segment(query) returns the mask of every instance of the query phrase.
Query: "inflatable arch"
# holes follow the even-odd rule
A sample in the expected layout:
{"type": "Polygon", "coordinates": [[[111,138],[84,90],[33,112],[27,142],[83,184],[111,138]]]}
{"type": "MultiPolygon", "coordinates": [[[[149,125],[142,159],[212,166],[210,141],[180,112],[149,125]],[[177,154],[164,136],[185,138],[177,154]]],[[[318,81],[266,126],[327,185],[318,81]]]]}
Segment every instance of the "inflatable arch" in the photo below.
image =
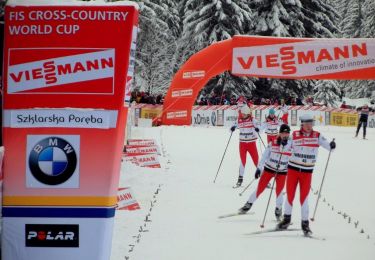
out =
{"type": "Polygon", "coordinates": [[[193,55],[180,69],[175,75],[165,98],[162,120],[164,125],[191,125],[192,107],[200,91],[211,78],[226,71],[231,71],[232,74],[240,76],[250,76],[268,78],[301,79],[335,79],[342,80],[357,79],[375,79],[375,39],[371,38],[357,39],[284,38],[251,36],[235,36],[231,39],[215,43],[193,55]]]}

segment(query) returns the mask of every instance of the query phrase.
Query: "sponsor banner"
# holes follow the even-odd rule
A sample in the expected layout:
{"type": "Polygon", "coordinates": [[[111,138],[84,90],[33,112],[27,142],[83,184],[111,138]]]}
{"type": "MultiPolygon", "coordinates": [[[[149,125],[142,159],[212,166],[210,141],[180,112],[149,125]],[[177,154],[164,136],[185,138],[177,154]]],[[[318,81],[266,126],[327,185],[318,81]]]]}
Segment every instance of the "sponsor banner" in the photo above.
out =
{"type": "Polygon", "coordinates": [[[217,110],[193,110],[192,113],[192,125],[203,126],[216,126],[217,124],[217,110]]]}
{"type": "Polygon", "coordinates": [[[184,111],[178,111],[168,112],[166,115],[168,119],[177,118],[177,119],[182,118],[186,118],[188,114],[186,110],[182,110],[184,111]]]}
{"type": "Polygon", "coordinates": [[[300,121],[299,118],[303,115],[307,114],[312,116],[314,119],[315,120],[314,125],[317,126],[324,126],[326,123],[326,117],[325,119],[326,114],[324,111],[308,110],[297,110],[298,119],[297,123],[298,127],[300,125],[300,121]]]}
{"type": "Polygon", "coordinates": [[[3,259],[13,259],[22,260],[39,259],[70,260],[86,259],[97,260],[110,259],[112,236],[112,231],[114,222],[114,218],[70,218],[60,219],[52,217],[48,218],[35,217],[31,218],[21,217],[3,217],[3,233],[8,239],[2,241],[2,255],[3,259]],[[16,251],[11,250],[16,247],[16,251]]]}
{"type": "Polygon", "coordinates": [[[127,145],[124,147],[124,151],[129,154],[137,154],[142,153],[147,154],[145,153],[161,154],[159,147],[155,145],[149,146],[128,145],[127,145]]]}
{"type": "Polygon", "coordinates": [[[13,110],[4,110],[4,127],[17,128],[88,128],[103,129],[116,128],[118,111],[112,110],[104,110],[82,109],[78,110],[74,109],[17,109],[13,110]]]}
{"type": "Polygon", "coordinates": [[[193,89],[175,89],[177,90],[173,90],[171,95],[172,95],[173,98],[182,97],[191,97],[193,94],[193,89]]]}
{"type": "Polygon", "coordinates": [[[199,70],[195,71],[187,71],[183,72],[182,77],[184,79],[190,79],[203,78],[205,75],[205,71],[203,70],[199,70]]]}
{"type": "Polygon", "coordinates": [[[125,90],[129,68],[133,28],[138,22],[137,5],[130,2],[93,4],[86,2],[55,0],[53,6],[38,0],[8,1],[5,10],[3,88],[4,125],[2,133],[6,154],[4,158],[3,225],[1,247],[4,259],[30,260],[49,259],[80,259],[101,260],[110,258],[113,222],[113,215],[102,221],[100,216],[107,216],[107,208],[112,208],[114,213],[125,133],[127,110],[124,106],[125,90]],[[79,244],[57,245],[50,241],[43,241],[44,238],[64,238],[66,232],[75,232],[58,225],[79,225],[79,244]],[[44,231],[40,226],[28,226],[27,232],[39,232],[35,241],[34,233],[29,233],[30,241],[26,244],[26,225],[55,225],[56,229],[46,226],[44,231]],[[54,235],[58,228],[62,229],[62,236],[54,235]]]}
{"type": "Polygon", "coordinates": [[[136,165],[141,167],[156,168],[161,168],[161,167],[158,156],[157,154],[133,154],[125,153],[125,160],[128,161],[129,161],[136,165]]]}
{"type": "Polygon", "coordinates": [[[358,114],[351,114],[339,112],[331,112],[330,115],[331,115],[330,122],[331,125],[340,126],[349,126],[353,127],[357,126],[358,122],[358,114]]]}
{"type": "Polygon", "coordinates": [[[26,158],[26,187],[29,188],[79,188],[80,170],[79,172],[80,156],[80,135],[56,135],[52,136],[48,135],[28,135],[26,152],[28,156],[26,158]]]}
{"type": "Polygon", "coordinates": [[[130,139],[127,141],[128,145],[135,146],[156,146],[157,144],[155,140],[153,139],[130,139]]]}
{"type": "Polygon", "coordinates": [[[226,110],[220,109],[218,110],[217,111],[217,126],[224,126],[224,111],[226,110]]]}
{"type": "Polygon", "coordinates": [[[238,111],[236,110],[230,109],[226,109],[224,113],[224,126],[226,127],[230,127],[237,123],[238,119],[238,111]]]}
{"type": "Polygon", "coordinates": [[[329,74],[341,73],[349,71],[374,68],[375,66],[375,43],[373,39],[347,39],[343,40],[337,39],[332,40],[316,39],[308,39],[308,40],[284,43],[265,45],[233,48],[232,73],[240,75],[246,75],[262,77],[280,77],[291,78],[314,77],[329,74]]]}
{"type": "Polygon", "coordinates": [[[133,211],[131,210],[136,210],[140,209],[140,205],[139,204],[136,200],[130,187],[126,187],[122,188],[119,188],[118,190],[117,201],[117,205],[116,209],[119,210],[128,210],[133,211]]]}
{"type": "Polygon", "coordinates": [[[156,106],[154,107],[147,107],[141,108],[141,112],[140,117],[143,118],[153,119],[161,115],[162,111],[162,108],[160,106],[156,106]]]}
{"type": "Polygon", "coordinates": [[[44,89],[50,87],[62,86],[62,90],[57,90],[48,94],[65,94],[80,93],[91,94],[95,93],[108,94],[113,94],[114,90],[115,50],[114,49],[102,50],[95,50],[79,49],[80,50],[67,48],[73,53],[80,51],[83,53],[72,55],[66,53],[61,57],[56,57],[52,59],[42,59],[47,51],[54,51],[54,49],[41,49],[37,48],[21,49],[13,48],[9,49],[8,70],[8,86],[7,90],[8,94],[13,94],[17,93],[28,94],[45,93],[44,89]],[[65,85],[72,83],[79,83],[84,84],[86,82],[99,79],[109,79],[109,84],[103,85],[96,91],[81,92],[80,90],[72,91],[63,90],[65,85]],[[25,51],[32,51],[36,60],[31,62],[26,62],[21,58],[25,51]]]}

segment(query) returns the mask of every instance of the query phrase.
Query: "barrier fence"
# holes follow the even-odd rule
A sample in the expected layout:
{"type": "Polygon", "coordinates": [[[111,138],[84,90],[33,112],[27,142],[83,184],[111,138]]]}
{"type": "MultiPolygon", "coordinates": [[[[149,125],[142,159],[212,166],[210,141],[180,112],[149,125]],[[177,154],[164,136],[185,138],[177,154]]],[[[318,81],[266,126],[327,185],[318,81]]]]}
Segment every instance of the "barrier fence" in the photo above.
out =
{"type": "MultiPolygon", "coordinates": [[[[332,108],[323,106],[290,106],[288,113],[288,121],[291,126],[299,126],[299,117],[305,114],[309,114],[313,116],[315,120],[315,125],[321,126],[328,125],[348,127],[353,127],[358,124],[359,116],[358,111],[351,109],[332,108]]],[[[212,106],[193,106],[192,115],[192,120],[191,125],[198,126],[221,126],[230,127],[237,121],[238,115],[238,106],[220,105],[214,105],[212,106]]],[[[134,119],[134,125],[137,126],[138,118],[146,118],[155,119],[161,116],[162,110],[162,105],[137,104],[132,106],[131,114],[134,119]]],[[[263,121],[268,114],[270,109],[272,108],[276,110],[276,116],[281,117],[282,115],[280,110],[278,110],[278,106],[252,105],[253,115],[257,120],[263,121]]],[[[370,113],[368,128],[375,128],[375,113],[370,113]]]]}

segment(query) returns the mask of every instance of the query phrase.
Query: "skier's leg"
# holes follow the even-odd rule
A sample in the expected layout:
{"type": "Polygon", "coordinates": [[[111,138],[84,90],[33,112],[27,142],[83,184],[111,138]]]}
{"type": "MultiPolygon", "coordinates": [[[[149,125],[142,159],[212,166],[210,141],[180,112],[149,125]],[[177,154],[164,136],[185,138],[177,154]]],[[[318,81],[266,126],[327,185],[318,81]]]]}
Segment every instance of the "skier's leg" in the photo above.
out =
{"type": "Polygon", "coordinates": [[[256,142],[252,142],[248,143],[248,152],[249,152],[255,166],[256,167],[257,167],[259,158],[257,149],[256,142]]]}
{"type": "Polygon", "coordinates": [[[356,137],[357,137],[361,127],[362,123],[361,120],[358,124],[356,132],[356,137]]]}
{"type": "Polygon", "coordinates": [[[276,194],[276,208],[280,209],[282,208],[283,198],[283,192],[282,192],[284,188],[286,179],[286,175],[282,175],[278,174],[276,178],[276,190],[275,188],[276,194]]]}
{"type": "Polygon", "coordinates": [[[302,221],[304,221],[308,220],[309,216],[308,196],[310,191],[311,185],[311,180],[312,174],[310,173],[301,173],[300,176],[300,195],[301,211],[301,215],[302,221]]]}
{"type": "Polygon", "coordinates": [[[288,171],[286,179],[286,184],[287,198],[285,202],[285,215],[291,215],[292,211],[293,201],[295,196],[296,188],[297,188],[299,172],[296,171],[292,169],[288,169],[288,171]]]}
{"type": "Polygon", "coordinates": [[[363,122],[363,138],[366,138],[366,134],[367,122],[363,122]]]}
{"type": "Polygon", "coordinates": [[[240,157],[241,161],[239,169],[239,176],[242,177],[243,177],[246,164],[246,155],[247,157],[246,143],[244,142],[240,142],[239,145],[239,149],[240,157]]]}

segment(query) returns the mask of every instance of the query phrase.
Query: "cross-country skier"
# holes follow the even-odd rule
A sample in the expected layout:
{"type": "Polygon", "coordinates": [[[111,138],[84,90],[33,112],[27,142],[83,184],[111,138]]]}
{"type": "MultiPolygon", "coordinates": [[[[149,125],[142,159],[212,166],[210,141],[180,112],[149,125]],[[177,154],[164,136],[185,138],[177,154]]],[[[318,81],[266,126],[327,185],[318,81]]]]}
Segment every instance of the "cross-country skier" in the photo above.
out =
{"type": "Polygon", "coordinates": [[[291,131],[289,126],[285,124],[280,126],[279,135],[271,142],[269,144],[265,150],[259,163],[255,175],[256,180],[260,177],[256,191],[253,192],[244,206],[239,211],[240,214],[244,214],[249,211],[255,201],[265,189],[272,178],[276,178],[276,200],[275,217],[279,220],[282,214],[283,192],[282,194],[285,184],[288,163],[291,152],[291,148],[289,136],[291,131]]]}
{"type": "Polygon", "coordinates": [[[291,222],[292,207],[297,187],[299,184],[300,196],[302,225],[302,229],[305,235],[308,235],[312,233],[309,227],[309,219],[308,221],[309,214],[308,197],[310,190],[312,175],[317,158],[319,146],[321,146],[328,150],[335,149],[337,144],[333,141],[330,142],[318,132],[313,130],[313,126],[314,120],[312,116],[307,114],[300,117],[301,125],[301,129],[293,132],[291,146],[292,154],[289,160],[286,184],[287,199],[285,202],[285,210],[283,219],[277,226],[278,229],[287,229],[291,222]]]}
{"type": "Polygon", "coordinates": [[[281,111],[282,115],[281,120],[282,120],[284,124],[288,124],[288,114],[289,116],[288,111],[289,107],[286,104],[284,99],[281,99],[281,103],[279,108],[281,111]]]}
{"type": "Polygon", "coordinates": [[[358,136],[361,126],[363,126],[363,139],[366,139],[366,130],[368,122],[368,118],[370,110],[367,104],[366,104],[361,108],[360,112],[360,116],[357,128],[355,137],[359,137],[358,136]]]}
{"type": "Polygon", "coordinates": [[[264,130],[267,135],[267,143],[269,143],[275,139],[277,137],[278,133],[278,128],[282,123],[275,115],[275,110],[272,108],[271,108],[267,117],[266,118],[265,122],[262,123],[261,130],[264,130]]]}
{"type": "Polygon", "coordinates": [[[249,153],[255,165],[259,164],[258,163],[258,154],[257,150],[256,141],[258,138],[259,128],[259,124],[257,120],[252,117],[252,112],[250,108],[245,104],[240,110],[237,124],[231,127],[232,133],[238,127],[240,131],[239,153],[240,152],[241,163],[239,169],[239,175],[238,180],[236,185],[237,187],[241,186],[242,182],[243,182],[243,178],[246,162],[247,153],[249,153]]]}

